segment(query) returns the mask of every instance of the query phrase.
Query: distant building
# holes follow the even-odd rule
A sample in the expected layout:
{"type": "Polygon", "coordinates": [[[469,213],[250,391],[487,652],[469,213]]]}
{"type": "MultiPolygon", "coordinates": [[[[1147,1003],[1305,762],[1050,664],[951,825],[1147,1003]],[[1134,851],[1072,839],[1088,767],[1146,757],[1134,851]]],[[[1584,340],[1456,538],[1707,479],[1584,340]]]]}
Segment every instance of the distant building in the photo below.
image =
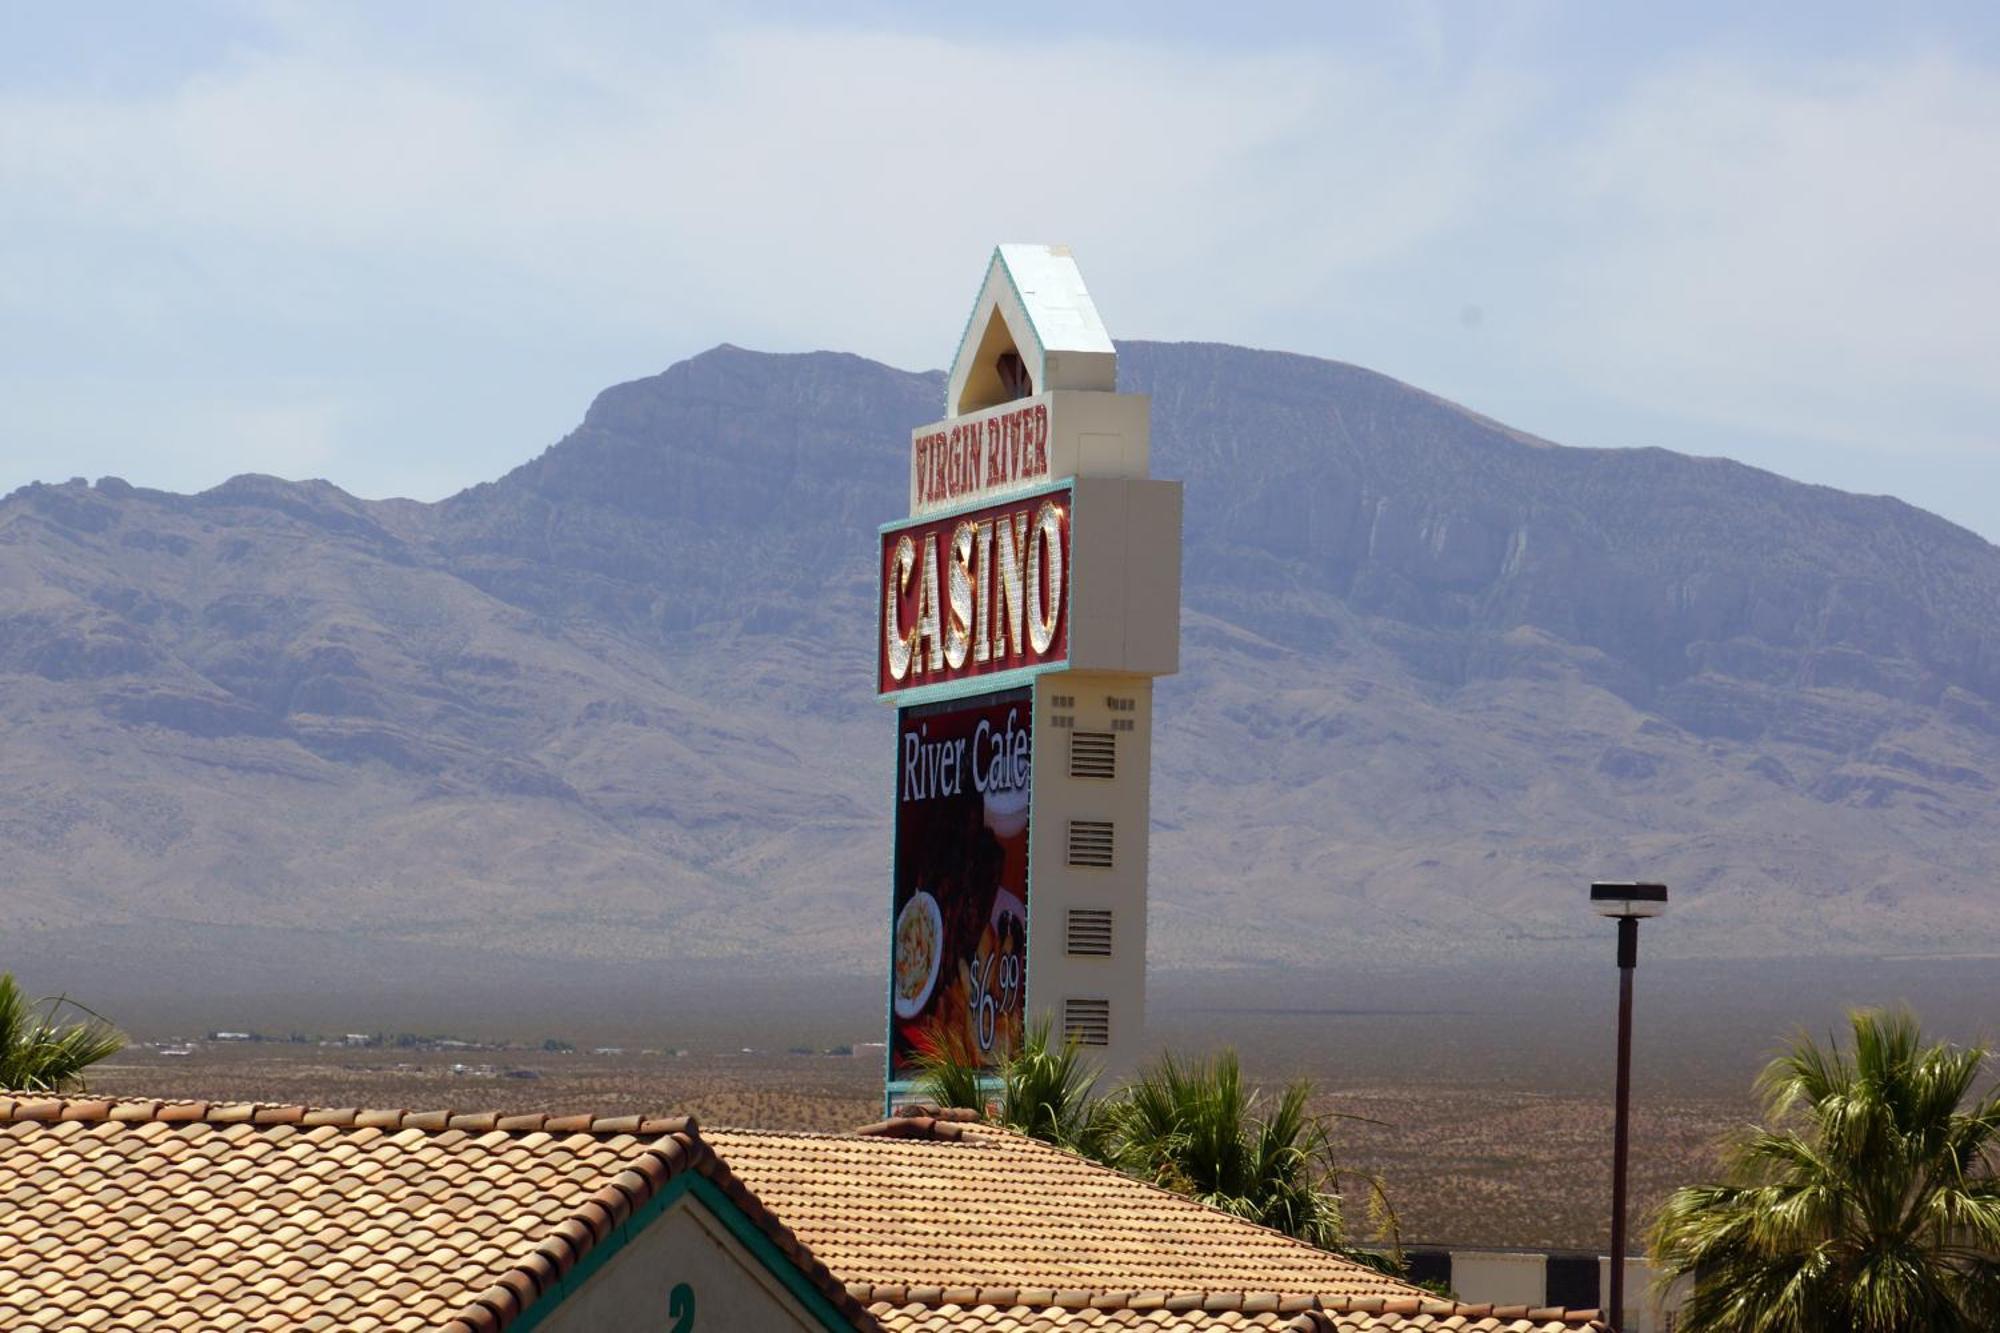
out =
{"type": "MultiPolygon", "coordinates": [[[[1600,1306],[1609,1287],[1610,1257],[1591,1253],[1546,1253],[1533,1250],[1413,1245],[1404,1252],[1413,1280],[1440,1283],[1463,1300],[1504,1305],[1600,1306]]],[[[1623,1324],[1624,1333],[1672,1333],[1679,1310],[1687,1295],[1686,1282],[1656,1290],[1654,1269],[1642,1258],[1628,1257],[1626,1275],[1627,1312],[1623,1324]]]]}
{"type": "Polygon", "coordinates": [[[1577,1333],[1597,1327],[1590,1312],[1448,1303],[1352,1262],[1001,1129],[921,1115],[890,1119],[847,1135],[700,1129],[687,1119],[334,1110],[284,1106],[0,1096],[0,1180],[23,1182],[0,1211],[0,1328],[115,1327],[424,1328],[456,1333],[701,1333],[723,1329],[946,1333],[1016,1329],[1063,1333],[1142,1327],[1152,1333],[1417,1333],[1577,1333]]]}

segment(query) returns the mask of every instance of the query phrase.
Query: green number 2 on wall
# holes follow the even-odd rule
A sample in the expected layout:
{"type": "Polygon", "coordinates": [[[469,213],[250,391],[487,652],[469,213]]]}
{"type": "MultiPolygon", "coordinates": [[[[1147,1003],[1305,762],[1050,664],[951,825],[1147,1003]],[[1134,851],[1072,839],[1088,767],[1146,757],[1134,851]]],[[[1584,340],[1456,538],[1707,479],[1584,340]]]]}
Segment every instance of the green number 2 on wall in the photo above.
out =
{"type": "Polygon", "coordinates": [[[669,1315],[674,1321],[668,1333],[690,1333],[694,1326],[696,1306],[695,1295],[691,1286],[685,1282],[673,1286],[669,1296],[668,1309],[669,1315]]]}

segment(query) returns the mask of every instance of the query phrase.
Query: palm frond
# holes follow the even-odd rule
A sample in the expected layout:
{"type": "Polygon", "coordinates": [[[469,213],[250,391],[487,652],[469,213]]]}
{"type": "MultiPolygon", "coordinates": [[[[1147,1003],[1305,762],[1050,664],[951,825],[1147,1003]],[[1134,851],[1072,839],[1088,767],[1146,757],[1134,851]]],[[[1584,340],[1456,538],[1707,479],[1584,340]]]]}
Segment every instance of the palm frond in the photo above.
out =
{"type": "Polygon", "coordinates": [[[1073,1038],[1055,1044],[1051,1020],[1046,1014],[1029,1025],[1015,1054],[1002,1069],[999,1120],[1022,1133],[1099,1160],[1108,1156],[1110,1127],[1103,1104],[1095,1095],[1099,1072],[1085,1060],[1081,1047],[1073,1038]]]}
{"type": "Polygon", "coordinates": [[[123,1049],[125,1037],[93,1011],[62,996],[34,1002],[25,995],[11,973],[0,973],[0,1087],[23,1091],[60,1092],[84,1089],[87,1069],[123,1049]],[[67,1018],[69,1010],[84,1016],[77,1019],[67,1018]]]}
{"type": "Polygon", "coordinates": [[[988,1107],[985,1072],[981,1067],[958,1058],[947,1050],[920,1052],[917,1057],[919,1075],[915,1085],[920,1098],[941,1107],[969,1109],[984,1113],[988,1107]]]}
{"type": "Polygon", "coordinates": [[[1722,1160],[1723,1183],[1682,1188],[1661,1208],[1652,1227],[1651,1250],[1664,1275],[1696,1277],[1679,1326],[1688,1333],[1893,1333],[1991,1329],[2000,1310],[2000,1183],[1993,1174],[1993,1146],[2000,1129],[2000,1098],[1972,1099],[1989,1059],[1987,1050],[1926,1043],[1908,1011],[1850,1013],[1848,1047],[1800,1037],[1759,1076],[1767,1124],[1730,1145],[1722,1160]]]}

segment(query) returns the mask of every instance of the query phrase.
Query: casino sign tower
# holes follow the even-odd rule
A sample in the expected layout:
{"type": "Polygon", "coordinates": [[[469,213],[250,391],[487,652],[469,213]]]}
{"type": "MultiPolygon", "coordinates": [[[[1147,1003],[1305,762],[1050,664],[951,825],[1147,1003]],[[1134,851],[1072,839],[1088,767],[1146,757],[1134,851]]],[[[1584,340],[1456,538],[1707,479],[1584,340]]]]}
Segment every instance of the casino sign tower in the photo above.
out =
{"type": "Polygon", "coordinates": [[[1003,245],[995,251],[950,370],[945,419],[912,432],[908,517],[880,530],[877,692],[898,708],[886,1102],[907,1095],[926,1051],[993,1069],[1015,1049],[1027,1024],[1047,1020],[1114,1074],[1130,1069],[1144,1036],[1147,871],[1153,678],[1178,670],[1182,486],[1149,477],[1149,400],[1116,391],[1116,351],[1066,247],[1003,245]]]}

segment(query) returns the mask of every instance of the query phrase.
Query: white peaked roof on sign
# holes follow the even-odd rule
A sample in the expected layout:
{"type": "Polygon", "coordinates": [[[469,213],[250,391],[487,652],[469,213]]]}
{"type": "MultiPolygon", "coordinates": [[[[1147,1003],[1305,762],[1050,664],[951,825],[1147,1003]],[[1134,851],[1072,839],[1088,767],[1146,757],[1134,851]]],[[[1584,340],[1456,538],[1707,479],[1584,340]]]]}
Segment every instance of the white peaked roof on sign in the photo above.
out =
{"type": "Polygon", "coordinates": [[[996,248],[996,262],[1005,266],[1044,350],[1112,353],[1114,348],[1085,285],[1079,268],[1068,247],[1005,243],[996,248]]]}
{"type": "Polygon", "coordinates": [[[947,414],[955,416],[1005,401],[994,362],[1007,350],[1017,351],[1029,371],[1035,394],[1054,389],[1115,390],[1116,352],[1068,246],[1004,244],[997,246],[954,359],[947,391],[947,414]]]}

